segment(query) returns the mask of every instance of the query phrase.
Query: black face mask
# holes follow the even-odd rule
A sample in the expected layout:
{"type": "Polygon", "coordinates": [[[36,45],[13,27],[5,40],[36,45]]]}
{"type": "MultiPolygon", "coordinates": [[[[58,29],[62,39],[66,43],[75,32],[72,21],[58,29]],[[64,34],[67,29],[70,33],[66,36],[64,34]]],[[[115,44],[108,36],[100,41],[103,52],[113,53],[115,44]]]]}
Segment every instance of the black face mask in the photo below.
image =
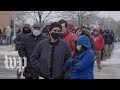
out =
{"type": "Polygon", "coordinates": [[[53,31],[51,35],[53,39],[59,39],[60,35],[60,33],[55,33],[53,31]]]}

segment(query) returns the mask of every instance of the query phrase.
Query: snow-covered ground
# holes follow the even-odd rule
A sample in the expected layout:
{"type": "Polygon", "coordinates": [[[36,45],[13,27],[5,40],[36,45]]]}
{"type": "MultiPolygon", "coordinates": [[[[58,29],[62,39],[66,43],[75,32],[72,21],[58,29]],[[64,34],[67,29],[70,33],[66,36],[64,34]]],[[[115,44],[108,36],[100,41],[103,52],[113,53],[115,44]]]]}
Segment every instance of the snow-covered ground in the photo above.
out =
{"type": "Polygon", "coordinates": [[[102,62],[102,68],[103,68],[99,73],[95,62],[95,66],[94,71],[95,79],[120,79],[120,42],[117,43],[115,43],[114,50],[113,49],[112,54],[110,58],[111,59],[107,59],[103,61],[102,62]]]}
{"type": "Polygon", "coordinates": [[[120,43],[118,42],[119,43],[115,43],[115,46],[111,56],[110,59],[105,59],[107,60],[102,61],[102,65],[106,65],[110,64],[108,65],[113,64],[120,64],[120,43]]]}

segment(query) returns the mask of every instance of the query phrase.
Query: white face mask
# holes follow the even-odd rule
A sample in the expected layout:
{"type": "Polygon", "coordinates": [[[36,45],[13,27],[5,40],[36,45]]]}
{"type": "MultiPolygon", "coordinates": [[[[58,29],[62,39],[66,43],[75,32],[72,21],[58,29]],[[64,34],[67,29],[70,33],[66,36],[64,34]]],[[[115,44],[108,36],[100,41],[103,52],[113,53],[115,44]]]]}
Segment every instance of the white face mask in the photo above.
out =
{"type": "Polygon", "coordinates": [[[41,34],[41,31],[39,30],[34,30],[33,33],[36,37],[37,36],[41,34]]]}
{"type": "Polygon", "coordinates": [[[81,45],[77,45],[76,48],[79,52],[81,49],[81,45]]]}

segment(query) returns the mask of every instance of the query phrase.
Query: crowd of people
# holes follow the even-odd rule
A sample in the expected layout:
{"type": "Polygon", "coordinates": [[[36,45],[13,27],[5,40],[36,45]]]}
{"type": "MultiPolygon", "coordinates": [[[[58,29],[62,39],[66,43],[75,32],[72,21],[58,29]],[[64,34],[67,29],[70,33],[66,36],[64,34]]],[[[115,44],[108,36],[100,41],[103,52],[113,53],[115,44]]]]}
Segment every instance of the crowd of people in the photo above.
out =
{"type": "Polygon", "coordinates": [[[0,45],[10,45],[11,43],[12,32],[10,27],[8,26],[3,29],[0,29],[0,45]]]}
{"type": "MultiPolygon", "coordinates": [[[[27,59],[27,65],[24,70],[23,76],[27,79],[39,79],[40,76],[44,78],[45,79],[94,79],[94,62],[96,61],[97,63],[98,71],[102,70],[101,63],[102,60],[109,58],[113,49],[114,45],[114,35],[113,30],[101,30],[100,28],[96,28],[93,30],[87,27],[83,26],[79,28],[75,28],[74,24],[70,23],[65,20],[62,19],[57,22],[54,22],[49,25],[44,26],[46,27],[41,28],[40,24],[36,23],[31,26],[29,24],[25,24],[20,32],[18,32],[15,40],[16,48],[21,58],[26,57],[27,59]]],[[[21,73],[18,69],[17,72],[17,78],[20,79],[21,73]]]]}

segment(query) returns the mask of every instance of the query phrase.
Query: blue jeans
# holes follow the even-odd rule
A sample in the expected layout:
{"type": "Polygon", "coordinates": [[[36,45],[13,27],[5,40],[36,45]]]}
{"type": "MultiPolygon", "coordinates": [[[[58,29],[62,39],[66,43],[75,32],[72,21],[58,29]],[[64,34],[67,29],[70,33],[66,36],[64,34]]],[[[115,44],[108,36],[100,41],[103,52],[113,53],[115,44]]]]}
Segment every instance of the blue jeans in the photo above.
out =
{"type": "Polygon", "coordinates": [[[9,45],[11,40],[10,41],[10,36],[6,36],[6,44],[9,45]]]}

